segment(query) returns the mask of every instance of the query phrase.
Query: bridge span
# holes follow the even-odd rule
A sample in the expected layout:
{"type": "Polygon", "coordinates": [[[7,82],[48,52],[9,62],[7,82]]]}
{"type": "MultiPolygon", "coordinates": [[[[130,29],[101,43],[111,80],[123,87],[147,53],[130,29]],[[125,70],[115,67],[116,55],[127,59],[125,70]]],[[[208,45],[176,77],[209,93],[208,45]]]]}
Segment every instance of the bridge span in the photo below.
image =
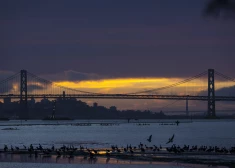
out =
{"type": "MultiPolygon", "coordinates": [[[[86,99],[153,99],[172,100],[191,100],[204,101],[208,101],[208,96],[200,96],[180,95],[145,95],[117,94],[64,94],[66,95],[60,94],[39,94],[35,95],[33,94],[29,94],[28,93],[27,98],[41,99],[45,98],[52,99],[63,98],[63,99],[67,98],[86,99]]],[[[235,97],[233,96],[215,96],[215,101],[235,101],[235,97]]],[[[0,98],[4,98],[8,97],[14,99],[20,99],[21,95],[15,95],[11,94],[13,95],[0,95],[0,98]]]]}
{"type": "Polygon", "coordinates": [[[22,116],[27,117],[28,105],[27,104],[29,98],[33,98],[37,99],[41,98],[56,99],[60,98],[93,99],[151,99],[174,100],[182,100],[207,101],[207,116],[210,118],[216,118],[215,107],[216,101],[235,101],[235,97],[233,96],[215,95],[215,74],[223,78],[223,80],[227,80],[235,84],[235,80],[223,74],[218,72],[213,69],[209,69],[201,73],[192,77],[176,83],[166,86],[154,89],[150,89],[136,92],[132,93],[120,94],[109,94],[95,93],[61,86],[51,81],[44,79],[24,70],[22,70],[14,75],[0,82],[0,99],[10,98],[11,99],[19,99],[20,104],[23,112],[22,116]],[[192,81],[196,79],[203,78],[207,79],[207,88],[204,88],[205,93],[201,95],[195,94],[197,95],[185,94],[184,93],[176,94],[171,92],[170,94],[159,94],[159,91],[163,91],[169,89],[175,88],[178,86],[182,86],[182,84],[187,84],[192,81]]]}

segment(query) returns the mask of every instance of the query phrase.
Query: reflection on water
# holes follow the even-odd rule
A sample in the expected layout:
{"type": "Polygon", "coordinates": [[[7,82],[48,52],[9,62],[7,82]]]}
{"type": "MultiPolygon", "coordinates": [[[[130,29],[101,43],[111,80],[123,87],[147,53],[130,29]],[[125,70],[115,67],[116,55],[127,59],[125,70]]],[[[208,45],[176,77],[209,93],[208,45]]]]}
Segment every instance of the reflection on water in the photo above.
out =
{"type": "MultiPolygon", "coordinates": [[[[13,147],[17,146],[23,149],[23,145],[28,146],[32,144],[37,147],[40,143],[44,147],[51,147],[55,144],[55,147],[60,147],[63,145],[72,145],[76,147],[82,146],[90,148],[109,148],[113,145],[117,145],[119,147],[125,147],[128,145],[137,146],[141,142],[149,146],[155,145],[164,147],[171,146],[166,144],[167,140],[174,134],[175,135],[174,142],[177,145],[183,146],[185,144],[190,146],[195,145],[201,146],[202,145],[224,147],[229,148],[234,145],[235,135],[231,128],[235,128],[235,122],[232,120],[223,120],[182,122],[178,126],[174,124],[158,124],[164,122],[173,123],[175,120],[163,121],[156,120],[140,121],[138,122],[152,122],[144,126],[137,123],[127,123],[127,121],[121,120],[107,121],[109,120],[100,121],[96,120],[92,121],[78,120],[72,121],[22,121],[22,125],[20,121],[0,121],[0,132],[1,136],[0,141],[0,149],[3,149],[4,145],[13,145],[13,147]],[[96,123],[89,126],[76,126],[70,124],[74,123],[79,123],[77,122],[92,123],[96,123]],[[120,123],[115,125],[100,125],[101,121],[103,123],[120,123]],[[148,143],[147,138],[152,134],[152,141],[148,143]],[[10,127],[17,128],[15,129],[3,129],[10,127]]],[[[0,153],[1,168],[6,168],[10,167],[7,162],[18,164],[15,162],[21,162],[24,164],[15,166],[17,168],[26,168],[29,163],[45,163],[49,163],[50,166],[41,167],[44,168],[53,168],[54,164],[58,165],[63,164],[76,164],[93,165],[98,168],[100,164],[113,165],[110,167],[115,167],[115,164],[132,166],[136,167],[148,164],[148,167],[152,165],[156,165],[169,168],[170,167],[195,167],[195,165],[175,163],[159,162],[152,162],[132,160],[122,160],[113,158],[99,157],[95,159],[84,158],[83,156],[68,157],[64,156],[59,157],[53,156],[40,156],[36,157],[25,154],[20,155],[14,154],[8,154],[0,153]]],[[[207,165],[196,165],[196,167],[204,168],[209,166],[207,165]]],[[[37,164],[37,168],[41,166],[41,164],[37,164]]]]}
{"type": "MultiPolygon", "coordinates": [[[[43,163],[70,164],[109,164],[130,165],[156,165],[176,167],[190,167],[205,168],[209,166],[210,165],[191,164],[172,162],[164,162],[148,161],[128,160],[124,160],[113,158],[102,157],[98,157],[93,159],[87,158],[85,158],[82,156],[67,157],[63,156],[59,157],[54,155],[50,156],[40,156],[36,158],[27,154],[19,154],[21,155],[15,154],[7,154],[1,153],[0,156],[0,162],[9,162],[33,163],[43,163]]],[[[225,166],[214,166],[212,167],[219,168],[225,168],[225,166]]]]}

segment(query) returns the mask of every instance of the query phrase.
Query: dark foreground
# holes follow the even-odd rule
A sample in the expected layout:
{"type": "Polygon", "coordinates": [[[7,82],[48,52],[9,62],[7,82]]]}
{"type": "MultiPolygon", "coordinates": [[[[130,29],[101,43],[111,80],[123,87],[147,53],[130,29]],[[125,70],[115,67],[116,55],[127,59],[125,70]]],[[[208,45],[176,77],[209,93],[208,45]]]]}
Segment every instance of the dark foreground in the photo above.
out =
{"type": "Polygon", "coordinates": [[[35,148],[31,146],[25,149],[18,149],[18,147],[9,149],[5,148],[1,150],[0,157],[0,162],[10,162],[33,163],[49,163],[72,164],[164,164],[176,164],[194,165],[194,167],[212,166],[221,167],[219,166],[231,167],[235,167],[235,154],[233,151],[229,151],[225,152],[220,149],[212,150],[214,148],[209,148],[209,150],[202,151],[199,147],[196,151],[195,146],[187,150],[186,146],[182,148],[177,147],[174,145],[168,148],[148,147],[143,145],[143,147],[140,146],[140,148],[128,146],[125,148],[118,148],[114,146],[109,149],[93,149],[83,148],[81,145],[79,149],[72,146],[62,146],[61,148],[55,149],[54,146],[51,148],[45,148],[45,149],[41,146],[35,148]],[[179,149],[184,149],[184,153],[182,150],[179,149]]]}
{"type": "MultiPolygon", "coordinates": [[[[19,163],[20,162],[22,166],[21,167],[25,168],[28,163],[43,164],[48,163],[46,164],[50,164],[48,167],[53,167],[51,164],[56,164],[56,165],[61,164],[65,165],[70,164],[99,164],[97,165],[103,164],[116,165],[114,164],[123,165],[164,165],[164,167],[186,167],[192,167],[205,168],[211,166],[218,168],[234,167],[234,161],[223,161],[219,160],[215,161],[216,157],[213,158],[213,159],[208,156],[207,157],[211,159],[201,159],[199,156],[198,158],[192,157],[187,157],[187,159],[182,157],[163,157],[157,158],[157,155],[155,158],[150,156],[135,156],[129,157],[124,155],[122,156],[111,157],[97,156],[94,158],[86,158],[83,156],[77,156],[71,157],[67,156],[59,157],[55,155],[37,157],[39,158],[31,157],[26,154],[12,154],[5,156],[1,155],[1,157],[0,161],[2,162],[1,167],[3,163],[8,163],[7,166],[9,168],[13,163],[13,165],[18,162],[19,163]]],[[[21,166],[16,166],[19,168],[21,166]]]]}

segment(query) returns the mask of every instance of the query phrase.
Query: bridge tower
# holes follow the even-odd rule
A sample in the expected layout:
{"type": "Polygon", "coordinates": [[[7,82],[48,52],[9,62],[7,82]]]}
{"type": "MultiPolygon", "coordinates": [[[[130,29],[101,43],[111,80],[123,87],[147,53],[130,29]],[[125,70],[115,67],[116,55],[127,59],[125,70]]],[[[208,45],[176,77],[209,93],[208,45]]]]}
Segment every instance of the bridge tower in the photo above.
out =
{"type": "Polygon", "coordinates": [[[27,119],[28,117],[28,113],[27,98],[27,71],[25,70],[21,70],[20,85],[20,107],[21,105],[20,112],[20,116],[18,116],[22,119],[27,119]]]}
{"type": "Polygon", "coordinates": [[[215,109],[215,92],[214,77],[214,69],[208,69],[208,106],[207,117],[210,118],[216,118],[215,109]]]}

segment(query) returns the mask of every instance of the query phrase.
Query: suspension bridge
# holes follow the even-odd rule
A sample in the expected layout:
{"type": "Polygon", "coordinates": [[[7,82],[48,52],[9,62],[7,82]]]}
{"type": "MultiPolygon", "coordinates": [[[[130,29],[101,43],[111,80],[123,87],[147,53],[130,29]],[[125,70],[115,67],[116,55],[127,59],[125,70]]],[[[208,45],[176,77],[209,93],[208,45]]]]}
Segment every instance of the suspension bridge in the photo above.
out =
{"type": "MultiPolygon", "coordinates": [[[[41,98],[55,99],[60,98],[64,99],[68,98],[85,99],[152,99],[175,100],[186,100],[207,101],[207,118],[216,118],[216,111],[215,109],[216,101],[235,101],[235,96],[231,96],[231,94],[226,95],[224,94],[218,95],[214,92],[223,90],[225,88],[233,87],[235,84],[235,80],[228,76],[216,71],[213,69],[208,69],[208,70],[186,79],[179,82],[162,87],[145,90],[136,92],[121,94],[106,94],[90,92],[61,86],[56,83],[42,78],[32,73],[22,70],[15,74],[0,82],[0,98],[3,99],[5,98],[18,99],[21,107],[21,118],[27,118],[28,114],[28,99],[32,98],[36,99],[41,98]],[[197,80],[202,78],[206,80],[206,85],[203,84],[204,88],[192,92],[192,86],[187,87],[190,88],[187,92],[182,92],[184,86],[197,80]],[[222,78],[218,82],[228,81],[230,85],[223,86],[219,86],[217,90],[215,88],[215,76],[222,78]],[[173,87],[177,90],[172,91],[173,87]],[[170,92],[165,92],[166,90],[170,90],[170,92]]],[[[193,85],[197,87],[198,83],[196,83],[193,85]]]]}

